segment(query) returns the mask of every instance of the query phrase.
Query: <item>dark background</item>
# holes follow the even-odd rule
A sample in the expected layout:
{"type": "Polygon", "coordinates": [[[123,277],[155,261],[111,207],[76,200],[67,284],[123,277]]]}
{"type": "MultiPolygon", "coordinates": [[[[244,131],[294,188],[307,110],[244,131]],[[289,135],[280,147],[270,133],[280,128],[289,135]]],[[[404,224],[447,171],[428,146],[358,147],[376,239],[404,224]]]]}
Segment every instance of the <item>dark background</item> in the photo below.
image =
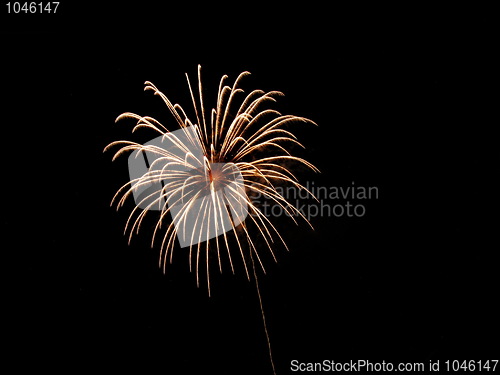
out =
{"type": "Polygon", "coordinates": [[[150,249],[148,227],[128,245],[122,233],[130,205],[118,213],[108,205],[115,191],[128,180],[126,158],[111,163],[111,154],[101,152],[110,141],[131,138],[132,122],[113,123],[118,114],[129,111],[171,121],[161,100],[142,88],[148,79],[174,101],[188,103],[184,72],[195,78],[197,63],[202,65],[206,90],[215,94],[221,74],[228,74],[231,82],[244,69],[253,74],[242,83],[245,89],[281,90],[286,94],[275,107],[284,112],[312,118],[319,126],[296,129],[296,134],[307,149],[300,154],[317,166],[322,174],[301,173],[302,181],[314,181],[316,186],[378,186],[380,199],[367,201],[364,218],[315,217],[312,221],[315,229],[277,220],[291,252],[277,249],[278,263],[267,262],[267,275],[259,278],[277,372],[288,373],[291,359],[302,361],[377,359],[423,362],[439,359],[479,359],[498,354],[498,339],[493,322],[498,315],[498,278],[493,255],[499,248],[485,241],[486,234],[497,229],[494,221],[475,227],[485,217],[476,209],[489,204],[487,190],[499,167],[482,176],[480,170],[495,149],[481,143],[485,134],[475,128],[489,103],[487,73],[490,49],[484,41],[490,30],[485,10],[477,13],[410,9],[358,9],[320,8],[307,4],[272,7],[249,3],[246,9],[207,7],[110,6],[61,3],[57,15],[2,15],[2,98],[4,166],[4,271],[4,338],[18,365],[63,369],[150,366],[164,373],[265,374],[271,371],[255,286],[246,280],[241,263],[236,265],[237,275],[213,273],[211,298],[204,287],[197,289],[194,274],[189,273],[186,260],[180,254],[164,275],[157,266],[158,248],[150,249]]]}

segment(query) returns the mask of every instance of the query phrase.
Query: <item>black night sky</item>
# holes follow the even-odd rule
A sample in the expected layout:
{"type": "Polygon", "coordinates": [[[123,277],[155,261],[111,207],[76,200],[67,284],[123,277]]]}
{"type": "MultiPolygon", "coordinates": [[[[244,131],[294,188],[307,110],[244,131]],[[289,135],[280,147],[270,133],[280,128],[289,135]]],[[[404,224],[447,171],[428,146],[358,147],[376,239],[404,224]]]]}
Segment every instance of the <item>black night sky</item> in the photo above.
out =
{"type": "Polygon", "coordinates": [[[364,217],[316,217],[311,220],[315,230],[282,218],[276,220],[291,252],[277,248],[278,264],[266,259],[267,273],[259,278],[277,374],[290,374],[290,362],[346,361],[362,359],[425,362],[440,359],[487,359],[500,352],[493,321],[498,318],[498,278],[494,255],[499,248],[484,242],[485,234],[496,228],[491,222],[478,233],[471,228],[482,218],[469,198],[482,199],[475,193],[464,194],[465,184],[479,180],[479,146],[466,121],[477,110],[461,104],[468,87],[481,81],[484,71],[468,74],[470,55],[483,59],[480,33],[489,31],[479,16],[468,15],[485,30],[475,28],[448,13],[407,10],[313,8],[291,6],[271,8],[258,4],[239,9],[159,7],[141,4],[126,8],[61,3],[58,15],[8,15],[2,8],[2,99],[4,163],[2,225],[8,237],[3,243],[4,339],[18,366],[74,371],[79,368],[94,370],[144,366],[165,374],[272,374],[255,286],[247,281],[241,263],[236,262],[236,275],[213,272],[211,297],[197,283],[179,246],[165,276],[158,267],[158,247],[149,248],[152,220],[128,246],[123,230],[131,205],[118,212],[109,206],[111,197],[128,178],[126,158],[111,163],[112,154],[101,152],[109,142],[120,139],[148,140],[145,134],[131,135],[132,122],[113,123],[118,114],[128,111],[157,117],[170,125],[174,123],[160,99],[142,89],[148,79],[174,101],[189,104],[184,72],[194,76],[200,63],[207,95],[216,94],[220,77],[228,73],[231,83],[243,69],[253,73],[241,84],[244,89],[280,90],[286,94],[274,106],[283,113],[309,117],[320,126],[296,126],[294,132],[307,148],[297,152],[322,170],[319,175],[299,170],[299,179],[324,187],[377,186],[379,199],[360,201],[367,208],[364,217]]]}

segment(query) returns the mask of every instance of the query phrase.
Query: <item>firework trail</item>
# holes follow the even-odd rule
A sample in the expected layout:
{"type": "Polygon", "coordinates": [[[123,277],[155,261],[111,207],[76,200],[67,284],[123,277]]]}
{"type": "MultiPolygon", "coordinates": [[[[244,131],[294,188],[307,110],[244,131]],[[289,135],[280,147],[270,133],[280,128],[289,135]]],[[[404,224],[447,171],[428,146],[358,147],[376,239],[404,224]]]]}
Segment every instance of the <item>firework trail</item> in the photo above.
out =
{"type": "Polygon", "coordinates": [[[282,114],[265,106],[284,94],[278,91],[253,90],[245,96],[238,84],[250,72],[242,72],[231,86],[224,84],[228,77],[224,75],[220,80],[215,107],[208,112],[205,108],[200,66],[198,66],[197,86],[193,86],[188,75],[186,77],[194,114],[191,120],[179,104],[174,104],[151,82],[145,81],[145,91],[152,91],[162,99],[180,128],[172,131],[152,117],[127,112],[120,115],[115,121],[131,118],[137,121],[132,133],[140,128],[148,128],[157,135],[156,141],[144,144],[128,141],[111,142],[104,150],[120,146],[112,160],[130,151],[129,163],[147,155],[150,165],[118,190],[111,202],[120,209],[128,198],[134,197],[136,204],[130,214],[125,227],[125,233],[129,232],[129,243],[134,233],[138,233],[145,216],[149,211],[160,211],[152,236],[151,247],[157,240],[161,241],[159,263],[165,273],[166,263],[172,263],[175,241],[177,237],[182,247],[189,247],[189,264],[190,272],[195,266],[197,286],[200,282],[200,258],[204,258],[208,292],[210,296],[210,281],[209,256],[212,251],[216,254],[220,273],[222,269],[221,255],[225,248],[231,269],[234,274],[233,251],[241,257],[247,278],[252,278],[247,264],[249,257],[256,285],[272,364],[274,368],[255,265],[256,259],[265,273],[258,249],[248,229],[248,221],[257,228],[255,232],[263,238],[267,249],[275,260],[272,244],[276,238],[288,249],[280,233],[250,197],[257,195],[273,201],[297,224],[295,217],[300,217],[311,225],[299,210],[278,193],[276,186],[285,183],[307,191],[299,182],[288,166],[290,161],[301,164],[317,172],[316,168],[304,159],[291,155],[286,146],[293,144],[303,147],[286,127],[291,123],[315,123],[307,118],[282,114]],[[237,251],[229,245],[229,235],[235,240],[237,251]],[[173,217],[167,224],[168,214],[173,217]]]}

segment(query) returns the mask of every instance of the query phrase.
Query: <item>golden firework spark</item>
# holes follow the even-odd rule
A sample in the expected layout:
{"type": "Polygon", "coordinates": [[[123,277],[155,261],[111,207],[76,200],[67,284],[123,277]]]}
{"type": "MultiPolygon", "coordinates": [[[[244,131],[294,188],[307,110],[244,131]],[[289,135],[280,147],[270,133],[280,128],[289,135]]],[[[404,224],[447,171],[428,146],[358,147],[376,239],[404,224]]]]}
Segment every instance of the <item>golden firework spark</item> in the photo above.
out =
{"type": "Polygon", "coordinates": [[[194,257],[197,286],[200,282],[200,258],[204,253],[208,294],[210,290],[209,254],[215,252],[222,273],[221,253],[225,247],[231,269],[234,274],[233,251],[240,254],[247,278],[251,279],[245,251],[250,258],[267,336],[270,348],[255,267],[255,256],[265,274],[265,269],[257,247],[248,229],[248,222],[255,224],[256,231],[264,240],[266,247],[276,262],[272,244],[276,238],[288,249],[278,230],[250,197],[258,195],[274,202],[296,223],[295,217],[301,217],[310,225],[306,217],[279,193],[275,186],[285,183],[307,191],[299,182],[289,167],[290,161],[304,165],[314,171],[318,171],[312,164],[301,158],[291,155],[287,147],[292,144],[304,147],[286,127],[291,123],[315,123],[309,119],[292,115],[284,115],[266,106],[284,94],[278,91],[253,90],[245,96],[244,92],[240,87],[240,82],[250,72],[243,72],[237,77],[232,86],[226,85],[227,74],[221,78],[217,92],[216,107],[206,111],[201,76],[201,66],[198,66],[197,88],[192,86],[190,78],[186,75],[194,115],[191,120],[179,104],[174,104],[151,82],[145,81],[145,90],[160,96],[183,132],[173,132],[154,118],[127,112],[120,115],[115,121],[130,118],[137,120],[132,132],[140,128],[151,129],[161,141],[168,139],[169,147],[150,143],[144,144],[128,141],[111,142],[104,150],[120,145],[112,160],[127,152],[132,152],[135,158],[142,154],[154,155],[153,161],[146,172],[122,186],[113,197],[112,203],[119,208],[140,189],[151,188],[139,198],[135,197],[136,206],[132,209],[125,227],[125,232],[129,231],[129,241],[139,230],[146,214],[154,207],[159,208],[160,213],[152,235],[151,247],[157,238],[161,239],[159,263],[165,273],[167,261],[172,264],[176,236],[180,241],[189,244],[189,267],[192,271],[194,257]],[[235,238],[237,251],[229,246],[229,234],[235,238]],[[173,220],[166,224],[169,213],[173,220]]]}

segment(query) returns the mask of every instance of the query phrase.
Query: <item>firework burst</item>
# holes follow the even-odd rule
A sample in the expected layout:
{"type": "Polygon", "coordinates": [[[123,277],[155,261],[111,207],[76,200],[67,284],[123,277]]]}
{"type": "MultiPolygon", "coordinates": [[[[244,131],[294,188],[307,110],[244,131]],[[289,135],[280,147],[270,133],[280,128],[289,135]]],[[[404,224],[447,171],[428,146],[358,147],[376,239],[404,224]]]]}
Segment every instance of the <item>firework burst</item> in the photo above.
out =
{"type": "MultiPolygon", "coordinates": [[[[276,203],[297,224],[296,217],[300,217],[311,225],[299,210],[278,193],[276,186],[286,183],[307,191],[298,181],[289,166],[294,162],[318,172],[310,162],[290,154],[289,149],[292,144],[303,147],[287,128],[290,123],[315,124],[310,119],[291,115],[284,115],[268,106],[283,94],[277,91],[254,90],[245,95],[239,83],[249,72],[242,72],[230,87],[226,84],[227,76],[221,78],[217,93],[215,108],[206,111],[201,76],[201,66],[198,66],[197,86],[193,86],[188,75],[186,77],[194,114],[190,119],[181,105],[172,103],[152,82],[145,82],[145,91],[152,91],[162,99],[180,128],[172,131],[152,117],[128,112],[122,114],[115,120],[134,119],[136,124],[132,132],[144,127],[155,133],[158,141],[144,144],[128,141],[111,142],[104,150],[119,146],[112,160],[130,151],[129,162],[147,154],[151,161],[146,169],[118,190],[111,202],[119,208],[133,195],[136,204],[130,214],[125,227],[125,233],[129,232],[129,241],[139,230],[147,213],[155,210],[160,212],[152,236],[151,246],[160,241],[159,265],[165,270],[167,262],[171,264],[177,237],[182,247],[189,247],[189,269],[195,268],[197,286],[200,282],[200,259],[204,258],[208,292],[210,295],[210,253],[216,254],[220,273],[222,269],[221,256],[226,253],[233,274],[235,270],[233,260],[236,254],[241,257],[247,278],[254,277],[258,289],[256,262],[265,270],[259,252],[268,250],[276,262],[273,245],[276,239],[287,249],[286,243],[277,229],[250,197],[257,195],[276,203]],[[265,246],[257,246],[249,231],[248,223],[254,224],[254,234],[262,236],[265,246]],[[230,246],[229,236],[233,237],[234,246],[230,246]]],[[[263,308],[259,291],[259,302],[263,308]]],[[[269,345],[263,310],[262,311],[269,345]]]]}

